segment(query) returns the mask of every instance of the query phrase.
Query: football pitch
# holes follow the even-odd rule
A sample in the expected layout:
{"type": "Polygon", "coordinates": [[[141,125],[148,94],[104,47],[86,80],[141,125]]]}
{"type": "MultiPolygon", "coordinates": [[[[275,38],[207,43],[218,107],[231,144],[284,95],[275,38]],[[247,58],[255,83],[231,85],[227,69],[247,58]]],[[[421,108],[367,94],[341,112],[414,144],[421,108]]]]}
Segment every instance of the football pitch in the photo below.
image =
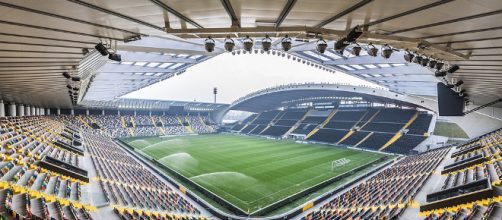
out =
{"type": "Polygon", "coordinates": [[[246,212],[251,213],[284,198],[348,171],[379,159],[385,155],[375,153],[325,145],[304,144],[288,141],[227,134],[219,134],[215,135],[202,135],[171,137],[156,137],[124,139],[123,141],[181,174],[185,177],[226,200],[246,212]],[[332,170],[332,162],[344,158],[349,163],[332,170]]]}

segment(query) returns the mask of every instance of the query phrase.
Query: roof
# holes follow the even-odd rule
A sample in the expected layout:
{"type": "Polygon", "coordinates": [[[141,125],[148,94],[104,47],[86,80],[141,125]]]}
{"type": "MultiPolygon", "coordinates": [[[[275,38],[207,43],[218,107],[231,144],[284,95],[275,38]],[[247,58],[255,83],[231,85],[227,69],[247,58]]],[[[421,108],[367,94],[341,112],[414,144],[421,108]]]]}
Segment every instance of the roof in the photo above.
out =
{"type": "Polygon", "coordinates": [[[386,104],[393,104],[401,106],[416,108],[416,107],[435,111],[434,101],[423,97],[413,97],[397,93],[383,89],[379,89],[365,86],[358,86],[342,84],[307,83],[305,84],[295,84],[285,85],[264,89],[247,95],[238,99],[229,106],[227,110],[237,110],[253,112],[261,112],[305,103],[314,102],[322,103],[333,102],[342,100],[386,104]]]}
{"type": "Polygon", "coordinates": [[[464,81],[463,87],[474,104],[480,105],[502,97],[502,81],[500,63],[502,52],[502,27],[497,23],[502,17],[502,3],[497,0],[472,1],[468,0],[429,0],[413,1],[385,0],[349,0],[341,1],[319,0],[206,0],[202,1],[190,0],[111,0],[101,1],[81,0],[51,1],[29,0],[24,1],[6,0],[0,2],[0,29],[0,78],[0,100],[47,107],[68,107],[73,104],[68,94],[67,85],[81,88],[77,95],[80,105],[86,101],[111,101],[122,95],[183,72],[187,68],[222,52],[221,39],[216,39],[217,47],[214,53],[207,53],[202,42],[209,35],[257,36],[270,32],[277,48],[277,39],[290,31],[295,40],[290,54],[320,65],[345,72],[377,83],[398,92],[421,95],[435,95],[434,85],[438,81],[429,69],[403,62],[402,55],[396,52],[389,60],[366,56],[352,57],[346,52],[342,58],[332,58],[329,54],[319,55],[315,50],[315,35],[325,37],[331,49],[335,40],[355,25],[363,25],[365,33],[361,40],[363,44],[374,41],[377,46],[386,43],[399,49],[407,48],[417,50],[416,45],[424,40],[431,44],[428,50],[419,50],[420,53],[431,54],[452,64],[457,64],[462,68],[446,78],[451,82],[464,81]],[[123,55],[123,63],[118,63],[94,55],[93,48],[98,41],[106,44],[110,50],[123,55]],[[79,84],[61,76],[64,71],[83,78],[79,84]],[[91,53],[83,55],[82,48],[90,49],[91,53]],[[177,66],[167,67],[167,63],[177,66]]]}

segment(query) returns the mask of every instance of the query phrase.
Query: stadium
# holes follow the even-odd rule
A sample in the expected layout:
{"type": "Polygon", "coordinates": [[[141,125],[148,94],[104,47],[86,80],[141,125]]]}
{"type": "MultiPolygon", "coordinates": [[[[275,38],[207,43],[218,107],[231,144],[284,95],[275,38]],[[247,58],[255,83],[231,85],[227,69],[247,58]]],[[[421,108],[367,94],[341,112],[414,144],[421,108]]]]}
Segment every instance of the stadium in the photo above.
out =
{"type": "Polygon", "coordinates": [[[502,2],[497,0],[331,0],[0,0],[0,214],[3,219],[52,219],[56,220],[117,219],[293,219],[297,220],[354,219],[425,219],[502,219],[502,31],[502,2]]]}

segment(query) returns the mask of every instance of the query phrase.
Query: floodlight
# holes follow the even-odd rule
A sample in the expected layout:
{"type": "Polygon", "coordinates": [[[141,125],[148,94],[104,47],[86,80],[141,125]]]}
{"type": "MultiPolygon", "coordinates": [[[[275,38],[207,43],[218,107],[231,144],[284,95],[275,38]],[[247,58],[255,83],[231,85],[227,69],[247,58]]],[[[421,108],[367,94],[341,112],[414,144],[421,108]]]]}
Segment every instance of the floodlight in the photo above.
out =
{"type": "Polygon", "coordinates": [[[384,57],[386,59],[390,58],[390,57],[393,52],[393,50],[388,44],[384,44],[382,48],[382,54],[381,52],[382,57],[384,57]]]}
{"type": "Polygon", "coordinates": [[[406,51],[406,54],[404,56],[405,61],[410,62],[412,62],[414,57],[415,57],[415,55],[408,51],[406,51]]]}
{"type": "Polygon", "coordinates": [[[272,45],[272,39],[268,36],[270,35],[266,35],[266,37],[262,39],[262,49],[265,51],[269,51],[271,49],[272,45]]]}
{"type": "Polygon", "coordinates": [[[460,80],[456,82],[455,85],[457,87],[461,86],[464,82],[462,81],[464,80],[460,80]]]}
{"type": "Polygon", "coordinates": [[[453,73],[460,69],[461,68],[457,65],[455,64],[451,66],[450,66],[448,70],[447,71],[447,72],[452,74],[453,73]]]}
{"type": "Polygon", "coordinates": [[[102,56],[104,56],[108,55],[108,51],[106,47],[101,43],[98,43],[95,47],[96,50],[101,53],[102,56]]]}
{"type": "Polygon", "coordinates": [[[423,57],[417,55],[417,57],[416,55],[412,61],[414,63],[421,64],[422,62],[423,57]]]}
{"type": "Polygon", "coordinates": [[[421,61],[421,65],[425,67],[426,66],[428,65],[430,59],[426,57],[424,57],[421,61]]]}
{"type": "Polygon", "coordinates": [[[227,52],[232,52],[234,48],[235,44],[233,40],[229,37],[231,36],[227,36],[227,37],[224,41],[224,47],[227,52]]]}
{"type": "Polygon", "coordinates": [[[108,57],[111,61],[112,60],[120,62],[121,60],[121,55],[116,53],[109,53],[108,57]]]}
{"type": "Polygon", "coordinates": [[[436,71],[435,74],[436,77],[442,77],[446,76],[447,72],[445,71],[436,71]]]}
{"type": "Polygon", "coordinates": [[[281,40],[281,44],[283,51],[289,51],[291,49],[292,45],[292,39],[287,35],[281,40]]]}
{"type": "Polygon", "coordinates": [[[352,47],[351,53],[356,56],[360,56],[360,53],[362,49],[360,46],[356,46],[352,47]]]}
{"type": "Polygon", "coordinates": [[[326,40],[325,42],[322,38],[318,40],[316,44],[317,44],[316,49],[319,53],[323,54],[325,52],[328,45],[327,46],[326,40]]]}
{"type": "Polygon", "coordinates": [[[435,68],[435,67],[437,63],[437,61],[435,60],[430,60],[428,64],[429,68],[435,68]]]}
{"type": "Polygon", "coordinates": [[[367,50],[368,55],[375,57],[376,57],[378,53],[378,49],[371,43],[367,46],[369,46],[368,51],[367,50]]]}
{"type": "Polygon", "coordinates": [[[442,69],[444,65],[445,64],[441,62],[437,62],[436,65],[436,70],[438,70],[438,71],[442,69]]]}
{"type": "Polygon", "coordinates": [[[253,41],[249,36],[245,36],[247,37],[243,40],[244,50],[250,52],[251,52],[253,47],[254,42],[253,41]]]}
{"type": "Polygon", "coordinates": [[[205,42],[205,48],[207,52],[213,52],[214,50],[215,45],[215,41],[209,36],[204,42],[205,42]]]}
{"type": "Polygon", "coordinates": [[[69,73],[67,72],[63,72],[62,74],[65,78],[70,79],[71,77],[69,73]]]}
{"type": "Polygon", "coordinates": [[[346,37],[345,37],[343,38],[342,38],[335,42],[334,49],[336,51],[340,53],[344,53],[343,52],[345,49],[349,44],[346,37]]]}

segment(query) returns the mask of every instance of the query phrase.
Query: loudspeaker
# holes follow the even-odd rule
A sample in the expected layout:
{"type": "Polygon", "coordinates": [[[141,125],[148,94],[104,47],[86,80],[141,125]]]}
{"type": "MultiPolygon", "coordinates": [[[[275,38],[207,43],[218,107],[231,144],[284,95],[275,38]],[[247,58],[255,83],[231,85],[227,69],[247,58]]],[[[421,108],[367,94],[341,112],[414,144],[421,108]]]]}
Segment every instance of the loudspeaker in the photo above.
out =
{"type": "Polygon", "coordinates": [[[437,83],[438,101],[438,105],[439,115],[442,116],[462,116],[464,115],[464,111],[465,105],[464,98],[459,96],[459,94],[446,86],[445,84],[441,83],[437,83]]]}

